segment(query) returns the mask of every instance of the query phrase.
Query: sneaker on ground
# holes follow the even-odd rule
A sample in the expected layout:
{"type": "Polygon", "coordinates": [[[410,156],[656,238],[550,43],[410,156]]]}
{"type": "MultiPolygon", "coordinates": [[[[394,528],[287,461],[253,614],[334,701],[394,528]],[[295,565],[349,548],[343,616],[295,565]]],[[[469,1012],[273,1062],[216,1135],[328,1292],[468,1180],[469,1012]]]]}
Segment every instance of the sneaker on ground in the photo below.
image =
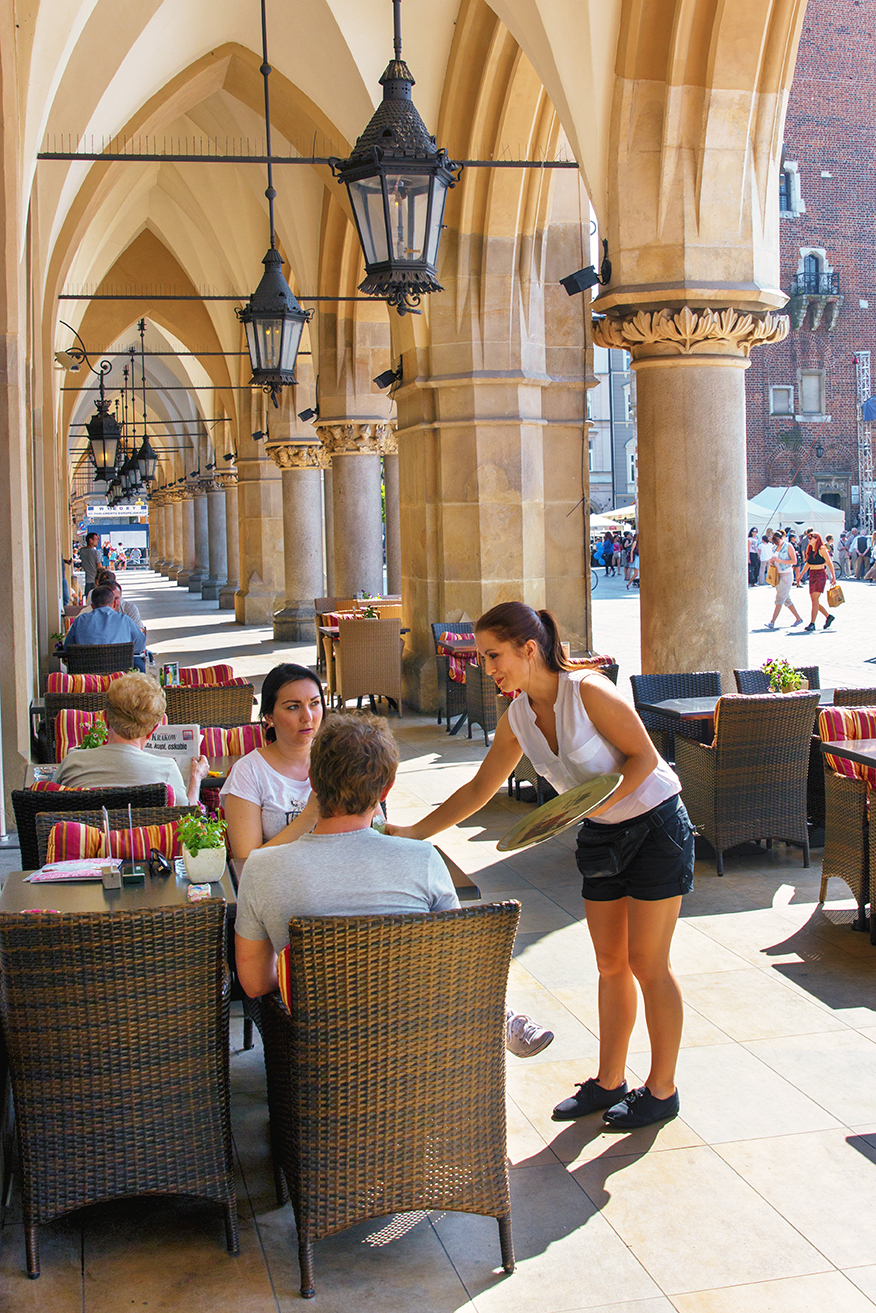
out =
{"type": "Polygon", "coordinates": [[[629,1130],[651,1125],[656,1122],[675,1118],[678,1114],[680,1106],[678,1090],[666,1099],[658,1099],[644,1086],[631,1091],[621,1100],[603,1114],[603,1121],[614,1129],[629,1130]]]}
{"type": "Polygon", "coordinates": [[[554,1040],[554,1032],[540,1026],[526,1015],[509,1012],[506,1017],[506,1047],[513,1055],[523,1058],[534,1056],[548,1046],[554,1040]]]}
{"type": "Polygon", "coordinates": [[[556,1121],[572,1120],[591,1113],[612,1107],[627,1094],[628,1087],[625,1081],[613,1090],[607,1090],[600,1086],[594,1077],[577,1085],[577,1092],[557,1105],[553,1108],[552,1119],[556,1121]]]}
{"type": "Polygon", "coordinates": [[[766,622],[765,626],[767,629],[774,630],[776,627],[774,623],[772,622],[766,622]]]}
{"type": "Polygon", "coordinates": [[[797,627],[798,625],[802,624],[802,620],[799,616],[797,619],[792,622],[791,628],[797,627]]]}
{"type": "Polygon", "coordinates": [[[811,623],[805,626],[804,632],[814,632],[816,627],[814,623],[811,623]]]}
{"type": "Polygon", "coordinates": [[[829,615],[824,624],[823,629],[828,629],[835,619],[835,616],[829,615]]]}

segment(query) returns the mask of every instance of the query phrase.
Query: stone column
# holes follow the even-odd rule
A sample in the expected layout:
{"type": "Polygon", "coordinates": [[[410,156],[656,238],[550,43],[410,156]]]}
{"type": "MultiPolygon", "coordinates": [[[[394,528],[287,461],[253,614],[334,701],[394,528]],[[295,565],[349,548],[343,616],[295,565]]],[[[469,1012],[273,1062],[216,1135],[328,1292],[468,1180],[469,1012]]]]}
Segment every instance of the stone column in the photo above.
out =
{"type": "Polygon", "coordinates": [[[332,463],[334,566],[333,582],[336,595],[351,596],[356,592],[381,593],[383,585],[383,554],[380,485],[380,447],[390,434],[387,424],[345,423],[318,427],[318,432],[332,463]]]}
{"type": "Polygon", "coordinates": [[[387,437],[383,446],[384,506],[385,549],[387,584],[387,593],[391,595],[400,594],[402,573],[401,564],[401,551],[398,447],[395,433],[391,432],[387,437]]]}
{"type": "Polygon", "coordinates": [[[186,487],[178,495],[178,504],[180,515],[181,543],[181,552],[179,545],[177,549],[181,564],[176,576],[177,586],[186,587],[195,568],[195,536],[194,497],[192,491],[186,487]]]}
{"type": "Polygon", "coordinates": [[[162,555],[163,543],[163,506],[159,494],[155,493],[150,496],[148,504],[149,548],[146,562],[151,569],[156,570],[162,555]]]}
{"type": "Polygon", "coordinates": [[[237,471],[223,473],[216,476],[216,481],[223,490],[225,501],[225,525],[227,578],[218,595],[219,609],[235,610],[235,594],[239,586],[240,562],[238,490],[237,471]]]}
{"type": "Polygon", "coordinates": [[[685,308],[677,311],[667,308],[597,320],[593,326],[596,344],[630,351],[637,378],[638,476],[638,523],[641,569],[641,651],[643,672],[684,672],[720,668],[724,689],[734,688],[732,669],[748,665],[748,596],[745,553],[747,488],[744,373],[752,346],[783,340],[789,323],[785,316],[685,308]],[[680,558],[675,546],[686,543],[687,559],[680,558]]]}
{"type": "Polygon", "coordinates": [[[207,505],[208,531],[209,574],[202,584],[201,595],[204,600],[218,600],[221,588],[226,584],[227,576],[226,502],[224,492],[218,480],[214,478],[203,482],[207,505]]]}
{"type": "Polygon", "coordinates": [[[194,568],[188,580],[188,591],[200,594],[204,580],[209,576],[209,548],[207,495],[201,483],[193,491],[194,559],[194,568]]]}
{"type": "Polygon", "coordinates": [[[270,446],[267,450],[282,472],[285,581],[285,605],[273,617],[274,641],[300,642],[314,640],[314,598],[321,595],[323,581],[322,548],[322,495],[320,470],[328,459],[320,443],[289,442],[270,446]]]}
{"type": "Polygon", "coordinates": [[[166,577],[175,581],[182,566],[183,517],[182,499],[178,489],[171,495],[170,508],[172,523],[172,552],[169,559],[166,577]]]}
{"type": "Polygon", "coordinates": [[[323,472],[323,513],[325,556],[325,596],[336,596],[334,584],[334,517],[333,494],[333,478],[330,457],[327,457],[328,462],[323,472]]]}

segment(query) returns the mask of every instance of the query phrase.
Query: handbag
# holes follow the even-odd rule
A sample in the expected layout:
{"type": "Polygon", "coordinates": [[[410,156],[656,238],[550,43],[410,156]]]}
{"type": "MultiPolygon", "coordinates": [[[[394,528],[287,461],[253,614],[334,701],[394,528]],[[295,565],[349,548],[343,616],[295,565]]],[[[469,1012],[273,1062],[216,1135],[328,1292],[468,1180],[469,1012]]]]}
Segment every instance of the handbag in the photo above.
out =
{"type": "Polygon", "coordinates": [[[835,584],[827,590],[827,598],[828,606],[833,609],[841,605],[845,601],[843,591],[839,584],[835,584]]]}
{"type": "Polygon", "coordinates": [[[579,871],[584,878],[584,891],[588,881],[620,874],[635,857],[649,833],[648,824],[642,821],[632,821],[625,825],[607,825],[585,820],[581,823],[577,839],[576,860],[579,871]]]}
{"type": "Polygon", "coordinates": [[[766,575],[766,581],[768,585],[774,587],[778,586],[779,580],[779,570],[773,561],[770,561],[767,568],[766,575]]]}

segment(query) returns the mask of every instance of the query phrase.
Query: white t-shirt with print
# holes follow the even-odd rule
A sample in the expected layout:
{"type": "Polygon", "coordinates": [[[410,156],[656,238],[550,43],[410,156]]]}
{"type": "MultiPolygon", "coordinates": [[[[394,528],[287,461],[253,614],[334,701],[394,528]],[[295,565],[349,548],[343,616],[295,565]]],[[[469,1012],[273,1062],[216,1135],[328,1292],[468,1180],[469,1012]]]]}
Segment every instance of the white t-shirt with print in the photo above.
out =
{"type": "Polygon", "coordinates": [[[274,769],[257,749],[235,762],[220,793],[222,799],[229,794],[254,803],[261,808],[263,840],[265,842],[274,837],[302,812],[311,792],[310,780],[300,781],[288,778],[274,769]]]}

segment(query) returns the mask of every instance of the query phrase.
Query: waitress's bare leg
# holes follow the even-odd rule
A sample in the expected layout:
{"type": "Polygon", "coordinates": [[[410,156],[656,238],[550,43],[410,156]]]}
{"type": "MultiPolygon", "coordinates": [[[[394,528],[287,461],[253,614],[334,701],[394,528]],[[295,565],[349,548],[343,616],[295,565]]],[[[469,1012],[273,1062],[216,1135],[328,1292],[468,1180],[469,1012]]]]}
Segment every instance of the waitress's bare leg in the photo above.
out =
{"type": "Polygon", "coordinates": [[[645,1085],[656,1099],[668,1098],[675,1091],[675,1069],[682,1035],[683,1009],[681,990],[670,968],[670,944],[680,911],[681,895],[658,901],[627,899],[629,965],[641,988],[651,1049],[651,1066],[645,1085]]]}
{"type": "Polygon", "coordinates": [[[599,1068],[596,1080],[604,1089],[612,1090],[623,1084],[629,1042],[636,1016],[637,1000],[635,981],[629,964],[627,897],[608,902],[585,899],[587,925],[595,950],[599,974],[598,991],[599,1037],[599,1068]]]}

